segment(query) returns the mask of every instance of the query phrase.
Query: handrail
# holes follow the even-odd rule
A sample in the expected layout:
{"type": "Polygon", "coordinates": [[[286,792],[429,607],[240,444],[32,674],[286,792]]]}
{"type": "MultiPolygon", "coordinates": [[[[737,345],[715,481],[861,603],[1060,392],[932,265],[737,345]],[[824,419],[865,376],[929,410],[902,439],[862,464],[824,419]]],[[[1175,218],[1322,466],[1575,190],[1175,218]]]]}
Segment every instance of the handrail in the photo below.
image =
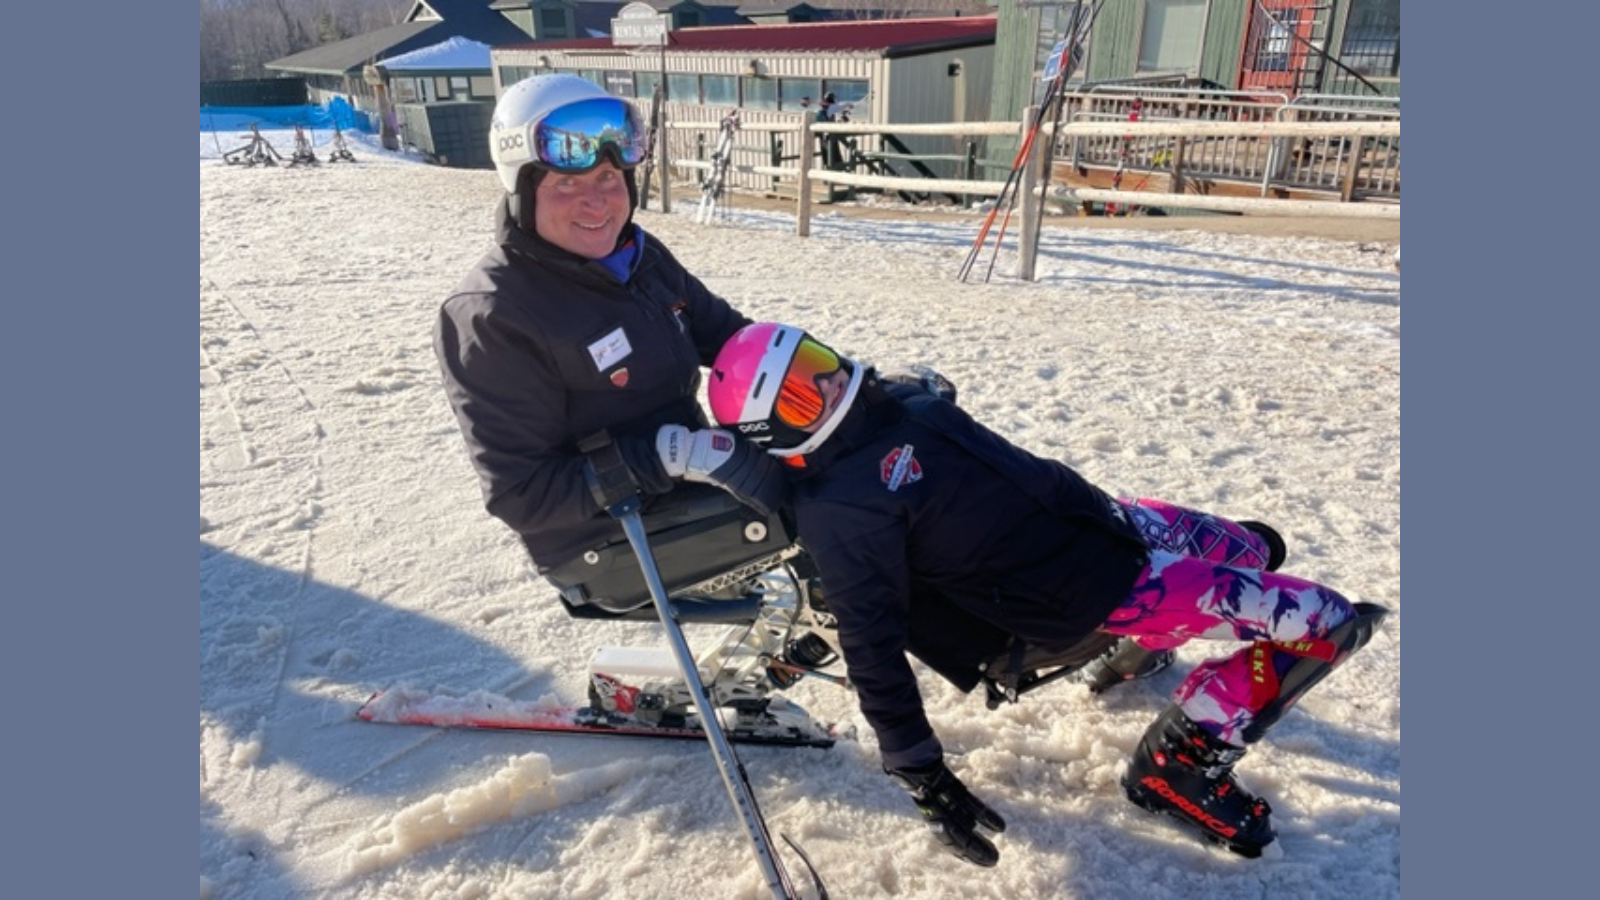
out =
{"type": "Polygon", "coordinates": [[[1289,102],[1288,94],[1278,91],[1216,90],[1202,88],[1182,88],[1144,87],[1135,85],[1112,83],[1100,83],[1072,93],[1105,95],[1117,93],[1144,94],[1179,95],[1196,99],[1228,98],[1232,97],[1257,103],[1261,102],[1259,98],[1277,96],[1285,103],[1289,102]]]}

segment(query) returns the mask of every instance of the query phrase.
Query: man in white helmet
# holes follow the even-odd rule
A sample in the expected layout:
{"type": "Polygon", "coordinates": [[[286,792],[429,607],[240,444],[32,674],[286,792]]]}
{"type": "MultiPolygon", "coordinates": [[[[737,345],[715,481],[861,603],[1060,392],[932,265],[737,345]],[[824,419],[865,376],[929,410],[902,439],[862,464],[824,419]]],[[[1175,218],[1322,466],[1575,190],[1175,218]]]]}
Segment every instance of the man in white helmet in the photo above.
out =
{"type": "Polygon", "coordinates": [[[605,511],[594,457],[597,437],[626,463],[626,474],[647,499],[669,494],[679,479],[715,484],[766,514],[780,506],[784,490],[776,461],[725,432],[710,429],[696,398],[701,374],[726,339],[750,321],[688,273],[671,253],[631,221],[637,195],[633,169],[645,156],[644,131],[634,106],[578,76],[540,75],[510,86],[496,104],[489,137],[493,161],[506,193],[496,213],[496,246],[477,263],[444,303],[435,330],[435,348],[448,398],[465,438],[488,511],[516,531],[543,575],[599,545],[622,539],[620,527],[605,511]]]}

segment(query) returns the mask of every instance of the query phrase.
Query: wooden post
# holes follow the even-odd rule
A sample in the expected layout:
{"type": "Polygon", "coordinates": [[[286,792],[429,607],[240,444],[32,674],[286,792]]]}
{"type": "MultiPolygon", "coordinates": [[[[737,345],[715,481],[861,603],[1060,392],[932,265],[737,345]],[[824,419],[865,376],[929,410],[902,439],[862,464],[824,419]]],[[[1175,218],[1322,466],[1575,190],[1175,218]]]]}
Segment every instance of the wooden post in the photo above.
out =
{"type": "Polygon", "coordinates": [[[1350,202],[1354,197],[1357,175],[1361,166],[1367,140],[1365,136],[1357,136],[1352,139],[1353,142],[1348,166],[1343,174],[1340,193],[1341,201],[1350,202]]]}
{"type": "Polygon", "coordinates": [[[808,237],[810,233],[809,227],[812,199],[811,195],[812,185],[810,170],[813,164],[815,144],[811,129],[811,116],[801,113],[799,148],[797,156],[799,171],[798,186],[796,235],[800,237],[808,237]]]}
{"type": "MultiPolygon", "coordinates": [[[[976,180],[977,166],[977,141],[967,140],[964,145],[963,176],[965,180],[976,180]]],[[[963,194],[963,207],[970,209],[973,203],[973,194],[963,194]]]]}
{"type": "Polygon", "coordinates": [[[1174,138],[1171,154],[1170,192],[1176,194],[1182,194],[1184,185],[1183,170],[1183,160],[1186,138],[1179,136],[1174,138]]]}
{"type": "MultiPolygon", "coordinates": [[[[1039,163],[1041,144],[1048,146],[1051,140],[1047,137],[1042,143],[1036,131],[1034,142],[1022,164],[1020,185],[1022,217],[1019,245],[1019,278],[1034,282],[1037,253],[1037,238],[1042,211],[1042,199],[1038,196],[1039,182],[1039,163]]],[[[1025,130],[1034,126],[1035,121],[1045,114],[1045,110],[1029,106],[1024,117],[1025,130]]]]}
{"type": "Polygon", "coordinates": [[[396,117],[387,86],[387,72],[383,67],[368,63],[363,69],[363,79],[372,89],[379,113],[379,128],[380,142],[384,149],[398,152],[400,145],[396,130],[396,117]]]}

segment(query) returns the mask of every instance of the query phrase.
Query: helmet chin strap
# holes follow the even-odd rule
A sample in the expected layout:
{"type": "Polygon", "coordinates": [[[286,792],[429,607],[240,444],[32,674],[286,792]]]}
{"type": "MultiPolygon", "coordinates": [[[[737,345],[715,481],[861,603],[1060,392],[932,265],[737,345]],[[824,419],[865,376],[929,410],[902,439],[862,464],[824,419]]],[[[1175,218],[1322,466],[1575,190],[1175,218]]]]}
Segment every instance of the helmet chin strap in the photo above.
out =
{"type": "Polygon", "coordinates": [[[769,449],[767,453],[780,458],[789,458],[801,456],[815,451],[830,437],[845,417],[857,394],[863,380],[864,367],[853,360],[849,360],[852,372],[850,378],[839,402],[819,428],[806,440],[796,447],[779,449],[769,449]]]}
{"type": "Polygon", "coordinates": [[[519,172],[516,183],[518,189],[509,196],[508,210],[512,219],[522,230],[536,234],[535,215],[535,193],[543,173],[533,164],[525,164],[519,172]]]}

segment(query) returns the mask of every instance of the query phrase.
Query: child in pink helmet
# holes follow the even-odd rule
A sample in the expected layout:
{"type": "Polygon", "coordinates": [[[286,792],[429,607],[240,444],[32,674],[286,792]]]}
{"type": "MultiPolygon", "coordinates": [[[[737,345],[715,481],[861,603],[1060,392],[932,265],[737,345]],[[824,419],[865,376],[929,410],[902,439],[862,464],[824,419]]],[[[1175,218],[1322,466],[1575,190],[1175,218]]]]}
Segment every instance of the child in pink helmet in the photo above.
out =
{"type": "Polygon", "coordinates": [[[1125,637],[1089,675],[1102,688],[1170,658],[1170,649],[1191,639],[1243,642],[1243,647],[1195,666],[1140,741],[1121,783],[1130,801],[1179,819],[1243,856],[1257,857],[1276,839],[1267,802],[1245,790],[1233,776],[1234,764],[1301,696],[1365,643],[1386,610],[1374,604],[1355,604],[1327,587],[1275,571],[1286,553],[1280,536],[1263,523],[1239,522],[1154,499],[1116,500],[1058,461],[1037,458],[977,422],[954,404],[954,388],[931,373],[908,382],[886,379],[793,326],[763,321],[743,327],[726,342],[712,365],[707,391],[715,420],[789,463],[793,511],[801,541],[821,570],[828,610],[837,618],[839,643],[864,716],[876,733],[885,770],[905,786],[939,840],[965,861],[996,865],[999,851],[981,831],[1004,831],[1004,818],[973,795],[945,765],[942,746],[927,720],[907,652],[961,686],[962,646],[990,631],[1004,632],[1019,650],[1067,648],[1097,630],[1125,637]]]}

